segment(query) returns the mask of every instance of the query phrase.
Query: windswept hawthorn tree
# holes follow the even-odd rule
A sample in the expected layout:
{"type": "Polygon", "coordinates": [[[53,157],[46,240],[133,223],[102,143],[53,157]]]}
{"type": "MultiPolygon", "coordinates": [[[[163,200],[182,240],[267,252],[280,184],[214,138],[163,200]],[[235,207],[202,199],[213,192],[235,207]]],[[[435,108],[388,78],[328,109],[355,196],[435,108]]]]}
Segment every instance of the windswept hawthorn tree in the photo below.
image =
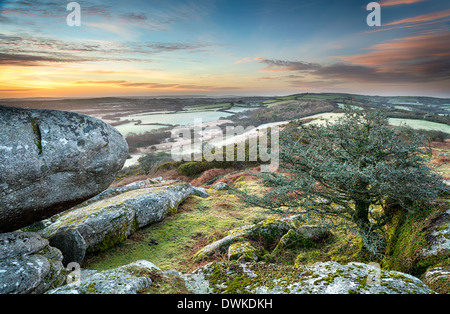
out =
{"type": "Polygon", "coordinates": [[[324,125],[305,125],[286,128],[280,135],[280,167],[278,172],[263,175],[265,186],[270,187],[262,198],[243,192],[244,199],[249,203],[267,208],[277,212],[290,213],[296,212],[306,216],[319,218],[336,226],[337,221],[354,231],[361,237],[365,248],[372,253],[379,253],[383,250],[382,229],[389,221],[389,209],[393,207],[405,212],[418,209],[436,198],[444,186],[441,177],[426,166],[426,151],[423,138],[410,129],[389,127],[387,118],[379,112],[373,111],[352,110],[347,108],[344,116],[335,122],[324,125]],[[381,206],[382,210],[373,209],[381,206]]]}

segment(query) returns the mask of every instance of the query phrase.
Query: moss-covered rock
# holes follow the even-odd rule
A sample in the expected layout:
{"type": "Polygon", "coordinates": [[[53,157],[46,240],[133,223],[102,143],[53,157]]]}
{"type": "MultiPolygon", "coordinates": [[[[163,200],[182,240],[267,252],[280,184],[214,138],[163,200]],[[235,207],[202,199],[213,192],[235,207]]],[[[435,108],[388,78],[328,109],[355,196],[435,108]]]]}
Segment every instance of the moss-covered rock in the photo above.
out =
{"type": "Polygon", "coordinates": [[[10,232],[27,226],[61,212],[86,200],[105,190],[112,182],[116,174],[123,166],[128,154],[128,146],[123,136],[115,129],[106,123],[93,117],[77,113],[52,110],[28,109],[0,106],[0,218],[0,232],[10,232]]]}
{"type": "Polygon", "coordinates": [[[0,294],[37,294],[42,293],[53,287],[60,285],[65,281],[65,273],[64,268],[61,262],[63,257],[60,251],[48,245],[48,241],[35,233],[23,232],[8,233],[0,234],[0,294]]]}
{"type": "Polygon", "coordinates": [[[256,224],[234,229],[229,232],[227,236],[206,246],[195,254],[195,259],[202,259],[213,255],[216,253],[226,253],[231,245],[235,244],[238,246],[237,242],[247,239],[259,244],[258,250],[274,250],[275,253],[289,247],[295,246],[300,247],[309,247],[313,246],[315,242],[324,240],[331,235],[329,230],[320,226],[300,225],[299,222],[293,219],[269,219],[269,218],[256,224]]]}
{"type": "Polygon", "coordinates": [[[342,265],[335,262],[318,263],[312,266],[297,267],[263,263],[214,262],[198,269],[191,274],[183,275],[187,288],[196,293],[237,294],[249,293],[254,294],[390,294],[428,294],[434,292],[416,277],[399,272],[382,270],[374,266],[360,263],[350,263],[346,265],[342,265]]]}
{"type": "Polygon", "coordinates": [[[388,232],[389,238],[386,254],[383,263],[383,268],[407,272],[419,276],[425,273],[428,268],[436,266],[445,266],[450,265],[450,210],[435,210],[429,209],[428,211],[412,212],[405,214],[397,213],[393,218],[388,232]]]}
{"type": "Polygon", "coordinates": [[[290,230],[296,228],[287,221],[283,220],[273,219],[267,219],[253,226],[247,234],[252,240],[257,241],[262,243],[266,246],[273,246],[290,230]]]}
{"type": "Polygon", "coordinates": [[[262,250],[251,245],[250,242],[246,241],[242,241],[231,244],[228,249],[228,259],[230,260],[234,260],[244,262],[257,262],[260,257],[262,250]]]}
{"type": "Polygon", "coordinates": [[[194,259],[199,260],[215,255],[213,254],[219,254],[227,252],[229,246],[238,241],[245,235],[247,234],[248,230],[254,226],[252,225],[241,228],[233,230],[229,235],[204,247],[196,253],[195,252],[194,259]]]}
{"type": "Polygon", "coordinates": [[[211,187],[215,190],[219,191],[226,190],[230,189],[230,187],[227,183],[223,182],[219,182],[215,184],[211,187]]]}
{"type": "Polygon", "coordinates": [[[294,247],[306,247],[304,248],[312,247],[316,244],[306,236],[296,230],[291,229],[287,233],[282,236],[274,250],[272,251],[272,255],[275,254],[280,254],[286,249],[294,247]]]}
{"type": "MultiPolygon", "coordinates": [[[[161,221],[167,216],[176,212],[178,205],[191,194],[191,184],[171,181],[163,185],[159,184],[153,187],[148,186],[130,190],[126,190],[122,193],[116,190],[112,193],[104,193],[103,197],[94,202],[88,201],[86,206],[80,206],[57,216],[49,226],[38,232],[46,238],[60,237],[71,233],[66,231],[72,229],[77,231],[84,240],[87,252],[103,251],[127,239],[127,236],[136,230],[150,224],[161,221]]],[[[57,245],[57,243],[76,243],[72,241],[62,241],[52,241],[57,245]]],[[[63,251],[71,251],[66,246],[63,251]]]]}
{"type": "Polygon", "coordinates": [[[443,254],[450,254],[450,208],[446,212],[436,218],[427,231],[427,239],[429,243],[428,247],[423,249],[422,255],[425,257],[442,255],[443,254]]]}
{"type": "Polygon", "coordinates": [[[87,276],[81,275],[80,281],[76,281],[70,284],[48,291],[48,294],[135,294],[139,291],[147,288],[152,284],[151,273],[160,269],[150,262],[142,260],[131,264],[114,269],[105,271],[92,273],[87,276]]]}
{"type": "Polygon", "coordinates": [[[432,267],[426,271],[424,275],[421,277],[424,283],[428,285],[432,290],[441,294],[450,294],[450,266],[444,266],[442,267],[432,267]]]}

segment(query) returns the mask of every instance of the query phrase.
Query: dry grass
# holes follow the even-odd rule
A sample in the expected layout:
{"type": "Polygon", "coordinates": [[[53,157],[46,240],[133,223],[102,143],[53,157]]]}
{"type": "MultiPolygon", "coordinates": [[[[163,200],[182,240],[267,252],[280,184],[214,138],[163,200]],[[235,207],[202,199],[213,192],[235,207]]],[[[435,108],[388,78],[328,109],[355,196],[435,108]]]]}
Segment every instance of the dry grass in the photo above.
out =
{"type": "Polygon", "coordinates": [[[438,165],[440,165],[450,163],[450,158],[446,156],[441,156],[436,159],[430,162],[433,164],[438,165]]]}
{"type": "Polygon", "coordinates": [[[211,169],[203,172],[201,176],[191,181],[192,186],[200,186],[217,177],[220,176],[227,174],[234,171],[234,169],[226,169],[214,168],[216,169],[211,169]]]}

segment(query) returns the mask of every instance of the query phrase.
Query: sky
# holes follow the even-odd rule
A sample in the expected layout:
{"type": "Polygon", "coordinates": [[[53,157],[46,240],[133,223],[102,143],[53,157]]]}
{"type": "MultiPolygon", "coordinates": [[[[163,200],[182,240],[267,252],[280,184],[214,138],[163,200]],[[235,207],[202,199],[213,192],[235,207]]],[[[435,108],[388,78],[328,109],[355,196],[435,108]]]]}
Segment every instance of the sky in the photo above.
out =
{"type": "Polygon", "coordinates": [[[80,26],[68,26],[67,17],[73,12],[67,10],[67,0],[0,1],[0,98],[35,97],[93,97],[116,96],[202,95],[215,96],[276,96],[312,92],[339,92],[372,95],[416,95],[450,97],[450,0],[382,0],[377,2],[380,6],[381,26],[368,26],[367,17],[373,11],[367,10],[368,0],[313,0],[154,0],[76,1],[80,7],[80,26]]]}

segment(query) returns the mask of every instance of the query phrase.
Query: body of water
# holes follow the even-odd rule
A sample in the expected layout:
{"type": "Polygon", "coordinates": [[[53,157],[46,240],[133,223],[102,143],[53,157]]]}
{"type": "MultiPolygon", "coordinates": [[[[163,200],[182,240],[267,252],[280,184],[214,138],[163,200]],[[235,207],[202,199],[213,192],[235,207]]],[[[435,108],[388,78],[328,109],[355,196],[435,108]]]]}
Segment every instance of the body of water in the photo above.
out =
{"type": "Polygon", "coordinates": [[[201,119],[202,123],[215,121],[232,115],[231,113],[216,111],[199,111],[195,112],[181,112],[173,113],[151,114],[153,113],[145,114],[138,114],[121,117],[121,120],[133,120],[135,121],[114,127],[126,137],[129,133],[134,133],[138,134],[157,129],[167,127],[164,125],[146,125],[158,123],[169,125],[193,125],[196,119],[201,119]],[[142,124],[136,126],[135,124],[139,119],[142,124]]]}

